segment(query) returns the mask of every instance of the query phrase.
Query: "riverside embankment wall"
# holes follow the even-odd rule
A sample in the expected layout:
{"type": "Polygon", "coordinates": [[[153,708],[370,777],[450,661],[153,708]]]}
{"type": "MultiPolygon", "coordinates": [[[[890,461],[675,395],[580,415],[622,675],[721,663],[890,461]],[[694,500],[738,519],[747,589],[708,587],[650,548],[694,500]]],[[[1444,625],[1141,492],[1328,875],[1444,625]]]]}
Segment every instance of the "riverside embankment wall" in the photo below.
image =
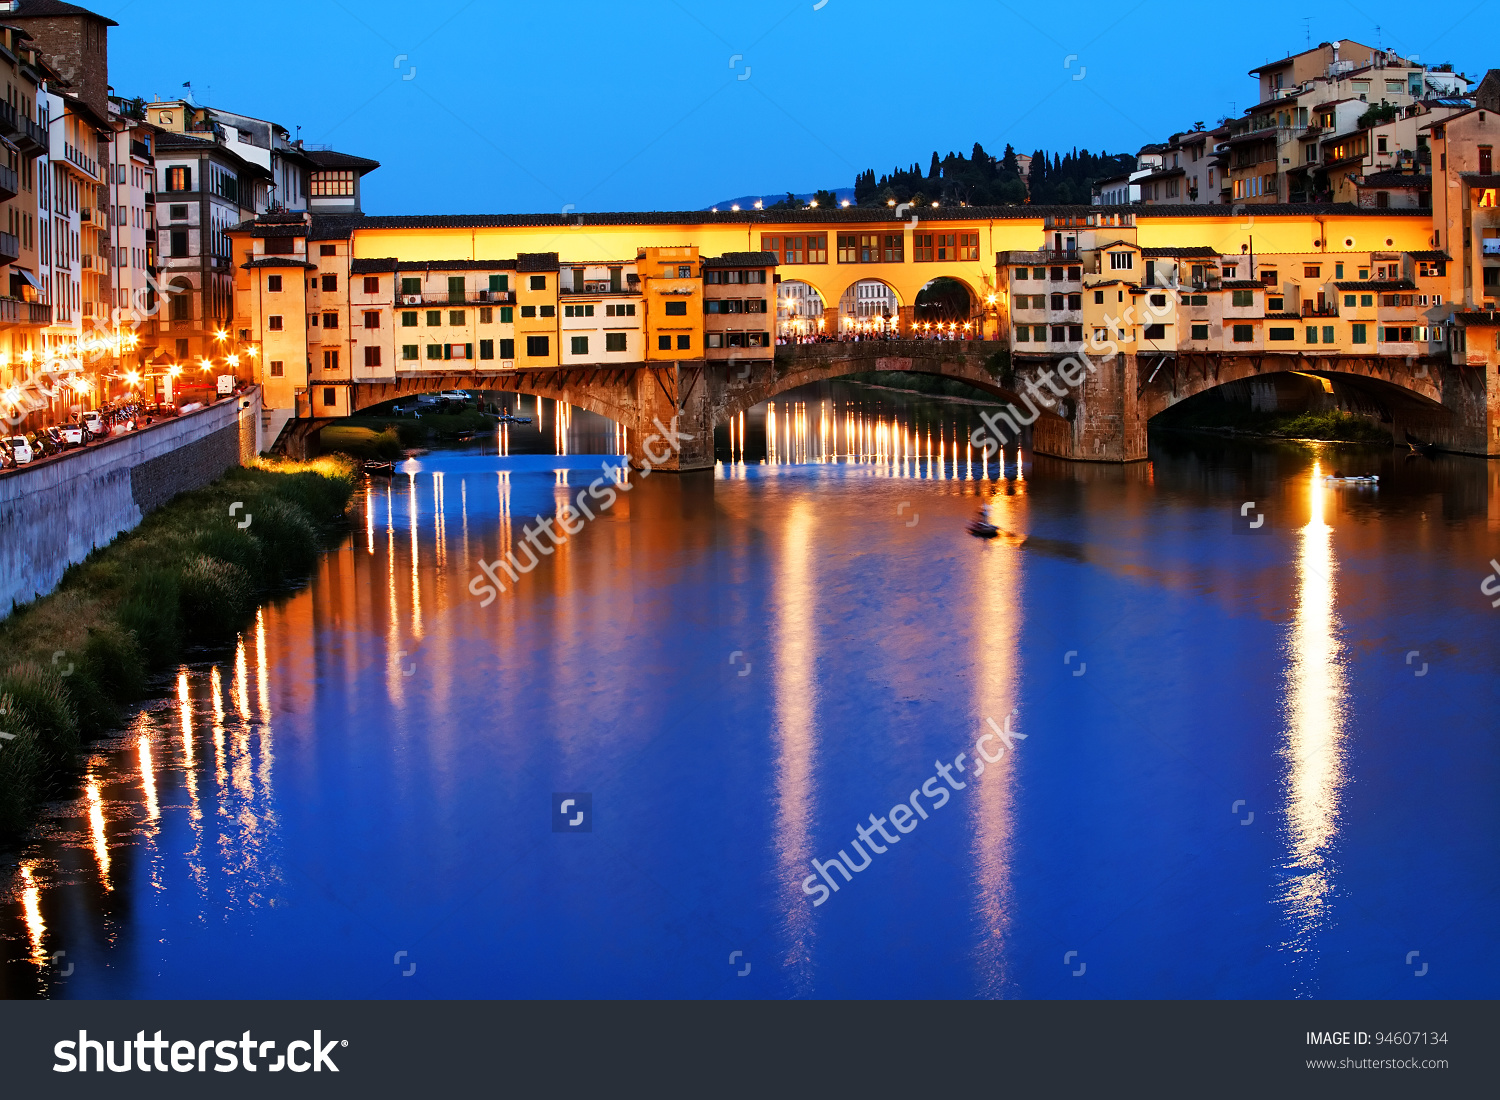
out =
{"type": "Polygon", "coordinates": [[[114,437],[51,460],[0,472],[0,619],[10,614],[14,604],[24,604],[53,590],[68,566],[136,525],[147,514],[181,492],[205,486],[229,468],[251,459],[260,450],[261,390],[254,389],[128,435],[114,437]]]}

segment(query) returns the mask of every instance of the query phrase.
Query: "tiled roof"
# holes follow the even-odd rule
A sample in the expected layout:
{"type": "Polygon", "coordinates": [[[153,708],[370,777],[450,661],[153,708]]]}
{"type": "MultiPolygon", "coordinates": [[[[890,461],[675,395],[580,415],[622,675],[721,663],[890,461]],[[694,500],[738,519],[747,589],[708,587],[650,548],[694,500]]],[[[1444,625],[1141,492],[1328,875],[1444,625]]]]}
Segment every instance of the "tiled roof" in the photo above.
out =
{"type": "Polygon", "coordinates": [[[1159,247],[1141,248],[1141,254],[1147,258],[1159,257],[1180,258],[1218,258],[1220,254],[1217,250],[1209,246],[1176,246],[1174,247],[1159,247]]]}
{"type": "Polygon", "coordinates": [[[1500,175],[1491,174],[1487,175],[1466,172],[1459,175],[1469,186],[1485,188],[1500,187],[1500,175]]]}
{"type": "Polygon", "coordinates": [[[35,17],[52,17],[78,15],[91,17],[100,21],[111,27],[120,25],[115,21],[85,8],[56,0],[22,0],[18,8],[7,13],[7,19],[17,20],[35,17]]]}
{"type": "Polygon", "coordinates": [[[1423,250],[1421,251],[1412,251],[1405,253],[1418,261],[1451,261],[1451,256],[1442,250],[1423,250]]]}
{"type": "Polygon", "coordinates": [[[350,263],[350,274],[370,274],[392,272],[398,268],[398,260],[392,256],[383,258],[362,258],[352,259],[350,263]]]}
{"type": "Polygon", "coordinates": [[[1395,172],[1380,172],[1367,175],[1357,182],[1359,186],[1390,188],[1431,188],[1433,178],[1427,174],[1418,174],[1395,172]]]}
{"type": "Polygon", "coordinates": [[[518,254],[516,262],[516,271],[521,272],[554,272],[559,270],[559,262],[558,253],[528,253],[518,254]]]}
{"type": "Polygon", "coordinates": [[[1401,290],[1405,291],[1417,289],[1415,283],[1405,279],[1390,281],[1335,281],[1334,286],[1341,291],[1394,291],[1401,290]]]}
{"type": "Polygon", "coordinates": [[[1264,319],[1269,320],[1301,320],[1303,315],[1293,312],[1280,312],[1278,313],[1266,313],[1264,319]]]}
{"type": "Polygon", "coordinates": [[[308,235],[309,229],[305,223],[287,224],[274,224],[268,225],[255,222],[247,222],[237,227],[232,231],[242,233],[248,236],[260,238],[273,238],[304,237],[308,235]]]}
{"type": "Polygon", "coordinates": [[[1220,283],[1219,289],[1226,290],[1254,289],[1261,290],[1267,289],[1265,285],[1257,281],[1249,280],[1225,280],[1220,283]]]}
{"type": "Polygon", "coordinates": [[[1490,311],[1468,310],[1470,311],[1455,311],[1451,316],[1451,320],[1460,321],[1466,325],[1488,326],[1500,326],[1500,312],[1490,311]]]}
{"type": "Polygon", "coordinates": [[[749,252],[729,252],[717,257],[706,257],[703,261],[705,267],[764,267],[775,266],[779,263],[777,253],[768,251],[751,251],[749,252]]]}
{"type": "Polygon", "coordinates": [[[357,170],[364,174],[380,167],[380,162],[330,150],[316,150],[304,148],[300,150],[317,168],[326,170],[349,169],[357,170]]]}
{"type": "Polygon", "coordinates": [[[245,269],[256,268],[296,268],[316,270],[317,265],[290,257],[265,257],[244,263],[240,266],[245,269]]]}
{"type": "MultiPolygon", "coordinates": [[[[402,271],[425,270],[477,270],[481,271],[502,270],[518,270],[518,261],[514,259],[507,260],[495,259],[493,260],[446,260],[400,261],[397,266],[402,271]]],[[[558,270],[555,266],[537,270],[558,270]]]]}

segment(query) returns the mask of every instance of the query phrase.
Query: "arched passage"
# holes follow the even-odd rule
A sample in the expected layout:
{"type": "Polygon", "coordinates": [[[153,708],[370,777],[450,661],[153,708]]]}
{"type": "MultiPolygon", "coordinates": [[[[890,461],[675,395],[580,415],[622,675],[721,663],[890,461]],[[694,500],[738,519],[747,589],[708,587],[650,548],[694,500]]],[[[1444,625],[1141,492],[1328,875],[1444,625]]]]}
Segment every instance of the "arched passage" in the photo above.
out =
{"type": "Polygon", "coordinates": [[[886,331],[899,326],[904,303],[893,285],[876,277],[857,280],[847,286],[840,297],[838,304],[839,313],[838,322],[840,332],[864,331],[886,331]]]}
{"type": "Polygon", "coordinates": [[[777,290],[777,336],[783,338],[799,338],[818,334],[825,318],[825,302],[821,293],[812,283],[798,279],[782,280],[777,290]]]}

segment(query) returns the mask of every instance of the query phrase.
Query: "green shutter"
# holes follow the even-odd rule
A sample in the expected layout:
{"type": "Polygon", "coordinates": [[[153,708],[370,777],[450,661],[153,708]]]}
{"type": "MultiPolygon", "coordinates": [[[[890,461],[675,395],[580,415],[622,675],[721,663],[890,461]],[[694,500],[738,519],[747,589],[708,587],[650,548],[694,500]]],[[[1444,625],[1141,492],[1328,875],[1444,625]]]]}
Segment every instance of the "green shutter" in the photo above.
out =
{"type": "Polygon", "coordinates": [[[420,295],[421,291],[421,278],[409,278],[403,277],[401,281],[401,293],[404,295],[420,295]]]}
{"type": "Polygon", "coordinates": [[[471,360],[474,358],[473,349],[473,343],[465,343],[465,358],[471,360]]]}
{"type": "Polygon", "coordinates": [[[500,323],[507,324],[513,323],[513,307],[505,306],[500,308],[500,323]]]}
{"type": "Polygon", "coordinates": [[[465,293],[464,280],[463,276],[450,276],[448,279],[448,296],[450,303],[455,302],[463,302],[465,299],[465,293]]]}

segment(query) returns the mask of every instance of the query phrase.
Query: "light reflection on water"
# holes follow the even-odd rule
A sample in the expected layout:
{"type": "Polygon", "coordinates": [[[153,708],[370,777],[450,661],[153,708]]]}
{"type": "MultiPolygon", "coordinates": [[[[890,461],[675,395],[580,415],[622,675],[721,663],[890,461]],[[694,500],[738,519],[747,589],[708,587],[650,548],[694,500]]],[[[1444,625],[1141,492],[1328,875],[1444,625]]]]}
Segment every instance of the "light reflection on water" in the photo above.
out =
{"type": "Polygon", "coordinates": [[[1485,467],[1455,460],[1389,469],[1379,494],[1341,495],[1322,484],[1323,452],[1168,441],[1149,465],[1123,469],[1060,464],[1012,450],[987,462],[969,442],[974,408],[832,386],[789,394],[722,427],[714,475],[640,478],[587,451],[622,439],[587,413],[552,410],[528,431],[420,456],[361,490],[354,527],[305,588],[266,607],[227,651],[177,669],[121,737],[97,747],[78,789],[19,852],[0,904],[5,996],[399,996],[413,989],[387,973],[392,951],[419,945],[425,996],[1392,996],[1379,956],[1387,910],[1474,963],[1461,973],[1434,970],[1424,995],[1493,994],[1495,933],[1476,900],[1493,887],[1495,836],[1476,812],[1497,772],[1494,744],[1474,737],[1494,705],[1493,649],[1477,588],[1498,495],[1485,467]],[[810,859],[830,857],[863,820],[1012,713],[1028,739],[818,910],[800,888],[810,859]],[[477,563],[516,547],[525,526],[601,476],[619,490],[617,504],[482,612],[467,587],[477,563]],[[592,790],[598,817],[589,837],[552,834],[545,809],[557,790],[592,790]],[[1229,532],[1240,499],[1278,502],[1284,527],[1257,542],[1229,532]],[[1446,659],[1425,682],[1399,667],[1411,637],[1446,659]],[[988,544],[959,533],[982,499],[1005,534],[988,544]],[[755,986],[723,973],[733,950],[755,961],[755,986]],[[1384,822],[1394,821],[1422,855],[1402,863],[1384,822]],[[1224,812],[1239,797],[1259,810],[1254,828],[1224,812]],[[1081,946],[1090,985],[1058,963],[1081,946]],[[1421,727],[1428,752],[1412,760],[1408,728],[1421,727]],[[60,950],[77,969],[66,979],[49,961],[60,950]],[[1087,677],[1062,658],[1083,649],[1087,677]]]}

